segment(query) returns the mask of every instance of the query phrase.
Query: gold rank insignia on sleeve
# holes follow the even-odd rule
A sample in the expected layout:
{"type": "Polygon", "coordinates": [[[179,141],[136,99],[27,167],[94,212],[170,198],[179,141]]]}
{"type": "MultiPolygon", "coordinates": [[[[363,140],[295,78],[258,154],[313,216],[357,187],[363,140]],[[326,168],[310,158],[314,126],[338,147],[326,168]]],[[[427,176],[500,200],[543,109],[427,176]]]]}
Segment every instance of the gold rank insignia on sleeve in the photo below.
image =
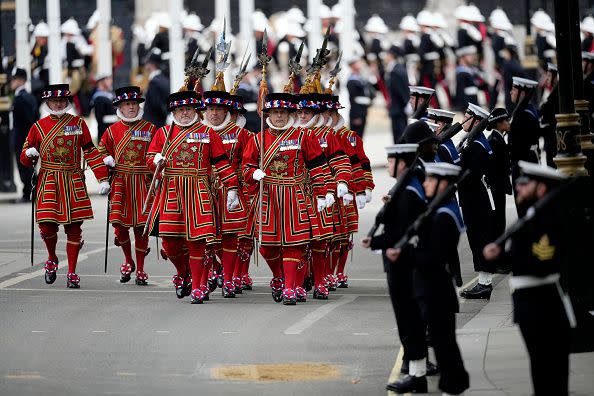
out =
{"type": "Polygon", "coordinates": [[[556,249],[555,246],[550,245],[550,241],[548,235],[544,234],[540,239],[538,243],[532,243],[532,252],[535,257],[540,261],[544,261],[551,260],[553,257],[556,249]]]}

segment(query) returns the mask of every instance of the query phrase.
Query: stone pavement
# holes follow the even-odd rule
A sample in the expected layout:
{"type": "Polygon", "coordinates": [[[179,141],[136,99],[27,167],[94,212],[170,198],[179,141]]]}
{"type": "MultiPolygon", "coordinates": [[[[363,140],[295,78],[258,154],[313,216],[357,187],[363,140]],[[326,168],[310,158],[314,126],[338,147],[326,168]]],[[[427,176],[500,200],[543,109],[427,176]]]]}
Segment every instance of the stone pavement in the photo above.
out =
{"type": "MultiPolygon", "coordinates": [[[[529,359],[519,329],[513,322],[513,312],[507,276],[500,276],[495,279],[496,284],[491,299],[476,316],[465,324],[458,332],[458,342],[462,350],[466,368],[470,372],[471,382],[471,387],[466,395],[532,395],[532,389],[530,378],[529,359]]],[[[594,353],[571,354],[570,390],[572,395],[594,395],[594,353]]],[[[555,342],[555,337],[551,334],[551,342],[555,342]]]]}

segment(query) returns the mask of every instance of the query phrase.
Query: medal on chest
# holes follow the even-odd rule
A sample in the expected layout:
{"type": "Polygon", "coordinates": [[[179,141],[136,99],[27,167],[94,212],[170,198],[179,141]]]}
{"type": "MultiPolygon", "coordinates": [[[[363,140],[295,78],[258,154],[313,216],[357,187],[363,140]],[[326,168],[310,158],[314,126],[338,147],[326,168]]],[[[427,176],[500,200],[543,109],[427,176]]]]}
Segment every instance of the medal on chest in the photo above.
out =
{"type": "Polygon", "coordinates": [[[321,137],[317,140],[319,140],[319,143],[322,148],[327,148],[328,144],[327,139],[323,137],[321,137]]]}
{"type": "Polygon", "coordinates": [[[233,144],[237,142],[237,134],[235,133],[227,133],[229,134],[225,134],[221,135],[222,143],[225,144],[233,144]]]}
{"type": "Polygon", "coordinates": [[[193,132],[191,133],[186,133],[186,142],[189,143],[210,143],[209,133],[201,133],[193,132]]]}
{"type": "Polygon", "coordinates": [[[352,147],[356,147],[357,141],[355,137],[354,136],[351,136],[347,137],[347,138],[352,147]]]}
{"type": "Polygon", "coordinates": [[[281,152],[289,150],[299,150],[301,147],[299,143],[299,139],[290,139],[286,140],[283,140],[279,142],[279,151],[281,152]]]}
{"type": "Polygon", "coordinates": [[[63,131],[62,135],[65,136],[82,135],[82,129],[77,125],[68,125],[63,127],[63,131]]]}
{"type": "Polygon", "coordinates": [[[131,140],[145,141],[148,142],[151,140],[151,131],[134,130],[132,131],[131,132],[131,140]]]}

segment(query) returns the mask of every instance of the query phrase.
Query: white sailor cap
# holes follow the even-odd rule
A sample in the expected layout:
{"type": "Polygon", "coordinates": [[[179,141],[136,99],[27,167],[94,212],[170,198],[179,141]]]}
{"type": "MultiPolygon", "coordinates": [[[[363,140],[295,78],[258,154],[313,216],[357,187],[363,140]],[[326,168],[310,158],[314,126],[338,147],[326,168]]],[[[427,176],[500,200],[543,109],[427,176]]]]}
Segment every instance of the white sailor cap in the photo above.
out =
{"type": "Polygon", "coordinates": [[[584,52],[586,51],[582,52],[582,59],[587,61],[589,62],[593,62],[594,60],[594,53],[590,52],[584,52]]]}
{"type": "Polygon", "coordinates": [[[468,113],[474,116],[475,117],[483,119],[489,116],[489,112],[488,112],[479,106],[475,104],[471,103],[468,103],[468,107],[466,111],[466,113],[468,113]]]}
{"type": "Polygon", "coordinates": [[[425,171],[427,176],[431,176],[446,177],[448,178],[453,177],[457,177],[461,171],[462,167],[445,162],[439,162],[435,163],[431,162],[425,162],[424,165],[425,171]]]}
{"type": "Polygon", "coordinates": [[[405,30],[415,32],[419,32],[419,27],[417,21],[413,15],[407,14],[409,15],[404,16],[401,21],[399,25],[400,30],[405,30]]]}
{"type": "Polygon", "coordinates": [[[441,109],[429,108],[427,111],[427,118],[438,121],[450,121],[450,122],[454,119],[455,115],[455,113],[453,112],[441,109]]]}
{"type": "Polygon", "coordinates": [[[539,10],[535,11],[530,20],[531,24],[537,28],[543,30],[552,32],[556,28],[550,16],[543,10],[539,9],[539,10]]]}
{"type": "Polygon", "coordinates": [[[405,144],[397,144],[385,147],[388,157],[395,157],[399,154],[405,154],[416,153],[418,149],[418,144],[411,143],[407,143],[405,144]]]}
{"type": "Polygon", "coordinates": [[[434,89],[421,86],[409,86],[409,90],[411,95],[424,96],[428,96],[432,95],[435,91],[434,89]]]}
{"type": "Polygon", "coordinates": [[[567,179],[567,175],[564,174],[558,170],[549,166],[525,161],[519,161],[518,165],[523,176],[517,179],[516,183],[522,184],[527,182],[529,180],[537,180],[547,182],[555,182],[567,179]]]}
{"type": "Polygon", "coordinates": [[[430,127],[431,131],[435,133],[437,129],[440,126],[437,124],[429,121],[425,121],[426,124],[430,127]]]}
{"type": "Polygon", "coordinates": [[[538,82],[534,80],[518,77],[513,76],[512,80],[513,80],[512,84],[513,86],[518,88],[533,89],[538,85],[538,82]]]}
{"type": "Polygon", "coordinates": [[[455,51],[455,55],[458,57],[462,57],[462,56],[475,54],[477,53],[477,49],[476,46],[472,45],[468,45],[470,46],[466,46],[459,48],[455,51]]]}

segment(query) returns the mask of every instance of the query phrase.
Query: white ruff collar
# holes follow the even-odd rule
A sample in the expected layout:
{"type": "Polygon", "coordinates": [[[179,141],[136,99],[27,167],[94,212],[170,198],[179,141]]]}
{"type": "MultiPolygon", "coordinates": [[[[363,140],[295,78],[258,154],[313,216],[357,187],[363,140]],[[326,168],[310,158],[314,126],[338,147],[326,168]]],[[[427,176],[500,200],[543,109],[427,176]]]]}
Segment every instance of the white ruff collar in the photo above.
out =
{"type": "Polygon", "coordinates": [[[311,129],[314,124],[318,122],[319,115],[314,115],[308,122],[300,126],[303,128],[310,129],[311,129]]]}
{"type": "Polygon", "coordinates": [[[324,126],[325,125],[324,118],[323,116],[319,115],[318,118],[318,122],[312,127],[317,128],[324,126]]]}
{"type": "Polygon", "coordinates": [[[204,119],[203,124],[215,131],[219,131],[225,128],[228,124],[230,122],[231,116],[230,112],[227,112],[225,118],[221,124],[217,126],[214,126],[209,123],[206,118],[204,119]]]}
{"type": "Polygon", "coordinates": [[[51,110],[48,105],[46,101],[44,101],[41,106],[40,111],[42,114],[47,112],[51,115],[56,117],[60,117],[67,113],[72,107],[72,103],[70,101],[69,104],[63,110],[57,111],[51,110]]]}
{"type": "Polygon", "coordinates": [[[326,123],[325,126],[330,127],[332,127],[333,123],[333,121],[331,117],[330,117],[326,123]]]}
{"type": "Polygon", "coordinates": [[[344,117],[343,119],[342,115],[339,115],[339,119],[336,124],[333,128],[336,131],[338,131],[344,126],[345,122],[344,117]]]}
{"type": "Polygon", "coordinates": [[[119,108],[116,111],[116,115],[123,121],[127,123],[132,123],[140,120],[141,119],[142,119],[144,113],[143,108],[140,108],[138,113],[136,117],[128,118],[125,117],[122,113],[119,108]]]}
{"type": "Polygon", "coordinates": [[[269,117],[266,120],[266,122],[270,129],[282,131],[289,129],[294,124],[294,120],[293,116],[290,116],[288,121],[285,125],[281,127],[277,127],[272,124],[269,117]]]}
{"type": "Polygon", "coordinates": [[[235,124],[241,128],[244,128],[246,124],[246,117],[241,114],[239,114],[236,119],[235,124]]]}
{"type": "Polygon", "coordinates": [[[185,123],[178,122],[178,121],[174,116],[173,119],[175,124],[180,127],[187,127],[197,122],[198,120],[198,114],[196,113],[194,118],[193,120],[189,122],[184,124],[185,123]]]}

